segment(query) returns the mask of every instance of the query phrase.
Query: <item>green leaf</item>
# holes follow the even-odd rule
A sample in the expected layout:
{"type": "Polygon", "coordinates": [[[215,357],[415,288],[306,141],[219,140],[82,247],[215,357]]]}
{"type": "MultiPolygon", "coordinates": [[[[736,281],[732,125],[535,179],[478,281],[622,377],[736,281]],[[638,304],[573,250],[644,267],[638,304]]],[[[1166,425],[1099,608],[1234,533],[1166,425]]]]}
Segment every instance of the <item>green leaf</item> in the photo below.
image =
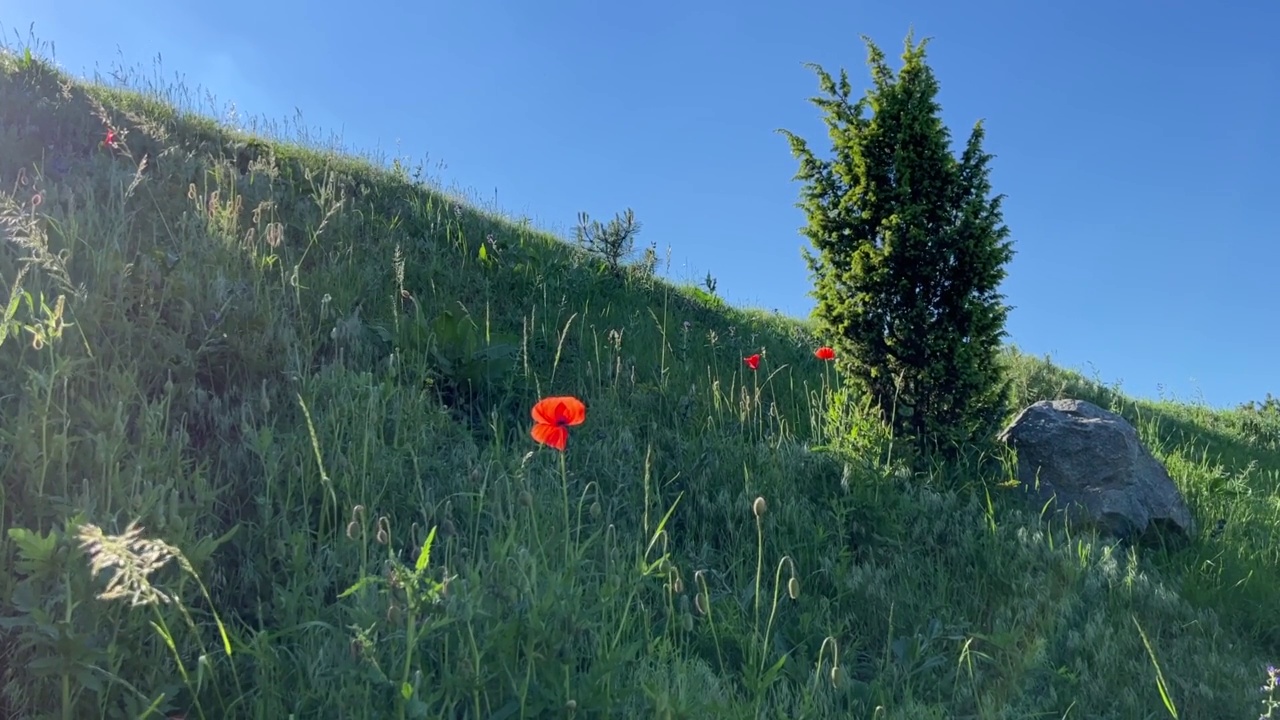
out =
{"type": "Polygon", "coordinates": [[[421,573],[428,565],[430,558],[430,553],[436,534],[436,526],[433,526],[430,530],[415,564],[415,571],[421,573]]]}
{"type": "Polygon", "coordinates": [[[347,597],[369,585],[374,580],[369,576],[365,576],[361,578],[354,584],[337,596],[338,599],[342,599],[347,597]]]}
{"type": "Polygon", "coordinates": [[[417,699],[413,699],[408,702],[406,710],[409,717],[415,720],[420,720],[429,717],[429,707],[423,702],[417,699]]]}
{"type": "Polygon", "coordinates": [[[14,292],[11,296],[7,305],[4,319],[6,322],[12,319],[15,315],[21,300],[21,292],[14,292]]]}
{"type": "Polygon", "coordinates": [[[401,695],[405,700],[409,700],[413,694],[413,689],[409,682],[404,682],[401,684],[400,691],[401,695]]]}
{"type": "Polygon", "coordinates": [[[30,575],[46,571],[51,567],[59,538],[55,530],[45,536],[20,527],[8,528],[8,536],[18,547],[19,558],[16,567],[20,572],[30,575]]]}
{"type": "Polygon", "coordinates": [[[241,526],[238,522],[221,536],[214,538],[210,536],[203,537],[191,548],[185,553],[192,565],[198,567],[206,563],[217,549],[231,540],[238,532],[241,526]]]}
{"type": "Polygon", "coordinates": [[[761,680],[760,689],[762,690],[773,684],[776,680],[787,658],[787,655],[782,655],[775,664],[766,671],[761,680]]]}

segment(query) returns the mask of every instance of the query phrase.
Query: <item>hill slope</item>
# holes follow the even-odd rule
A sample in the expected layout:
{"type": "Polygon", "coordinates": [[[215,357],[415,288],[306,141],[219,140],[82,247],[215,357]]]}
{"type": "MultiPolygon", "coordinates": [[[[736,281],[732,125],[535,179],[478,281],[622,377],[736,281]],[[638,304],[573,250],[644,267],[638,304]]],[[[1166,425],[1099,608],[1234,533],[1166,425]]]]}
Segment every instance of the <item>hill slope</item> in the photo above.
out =
{"type": "Polygon", "coordinates": [[[1128,416],[1180,484],[1202,527],[1225,526],[1178,550],[1118,548],[1041,522],[1004,488],[1003,464],[981,461],[910,475],[813,353],[816,341],[801,323],[732,308],[639,271],[615,279],[563,241],[477,209],[370,162],[240,134],[162,103],[159,95],[75,82],[23,48],[0,55],[0,271],[8,309],[0,352],[0,554],[10,571],[0,575],[0,717],[648,717],[1131,718],[1167,715],[1158,679],[1183,718],[1246,717],[1260,710],[1264,662],[1280,655],[1274,596],[1280,585],[1280,424],[1274,411],[1213,411],[1196,405],[1134,402],[1076,374],[1009,350],[1019,404],[1060,396],[1085,397],[1128,416]],[[563,455],[530,439],[530,409],[541,397],[573,394],[588,406],[563,455]],[[757,372],[742,360],[763,353],[757,372]]]}

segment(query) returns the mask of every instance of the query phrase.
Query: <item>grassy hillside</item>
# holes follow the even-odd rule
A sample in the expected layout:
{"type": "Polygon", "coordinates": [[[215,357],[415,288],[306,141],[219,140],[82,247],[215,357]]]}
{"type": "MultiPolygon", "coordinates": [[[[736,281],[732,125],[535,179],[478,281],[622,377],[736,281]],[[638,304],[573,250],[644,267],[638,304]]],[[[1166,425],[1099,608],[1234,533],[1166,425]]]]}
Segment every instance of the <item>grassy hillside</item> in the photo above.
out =
{"type": "Polygon", "coordinates": [[[1078,396],[1126,414],[1175,477],[1205,531],[1184,548],[1119,547],[1039,518],[1010,488],[1008,458],[976,455],[969,464],[910,470],[813,353],[818,341],[802,323],[735,308],[637,269],[618,279],[562,240],[459,201],[403,171],[302,143],[245,136],[172,106],[184,91],[123,76],[133,90],[74,82],[22,47],[0,54],[0,310],[0,524],[0,718],[212,718],[1158,718],[1247,718],[1264,711],[1266,662],[1280,658],[1280,419],[1276,413],[1133,401],[1094,381],[1010,349],[1006,358],[1019,403],[1078,396]],[[588,408],[563,454],[532,441],[530,410],[541,397],[577,396],[588,408]],[[756,372],[742,359],[761,352],[756,372]]]}

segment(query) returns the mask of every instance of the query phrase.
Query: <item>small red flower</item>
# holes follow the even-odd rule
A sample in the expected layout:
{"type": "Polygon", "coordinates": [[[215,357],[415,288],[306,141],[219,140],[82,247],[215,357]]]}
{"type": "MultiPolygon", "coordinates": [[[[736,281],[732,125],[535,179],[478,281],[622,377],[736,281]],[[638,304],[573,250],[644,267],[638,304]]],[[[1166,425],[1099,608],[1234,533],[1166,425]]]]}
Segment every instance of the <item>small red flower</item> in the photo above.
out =
{"type": "Polygon", "coordinates": [[[116,138],[114,130],[108,129],[105,139],[105,144],[108,146],[115,147],[116,138]]]}
{"type": "Polygon", "coordinates": [[[531,412],[534,423],[530,433],[534,440],[563,452],[566,448],[568,437],[568,427],[582,424],[585,420],[586,405],[573,396],[554,396],[542,399],[534,405],[531,412]]]}
{"type": "Polygon", "coordinates": [[[743,359],[747,366],[753,371],[758,369],[760,362],[760,354],[756,353],[743,359]]]}
{"type": "Polygon", "coordinates": [[[835,357],[835,353],[832,348],[825,346],[817,349],[814,354],[819,360],[826,361],[832,361],[835,357]]]}

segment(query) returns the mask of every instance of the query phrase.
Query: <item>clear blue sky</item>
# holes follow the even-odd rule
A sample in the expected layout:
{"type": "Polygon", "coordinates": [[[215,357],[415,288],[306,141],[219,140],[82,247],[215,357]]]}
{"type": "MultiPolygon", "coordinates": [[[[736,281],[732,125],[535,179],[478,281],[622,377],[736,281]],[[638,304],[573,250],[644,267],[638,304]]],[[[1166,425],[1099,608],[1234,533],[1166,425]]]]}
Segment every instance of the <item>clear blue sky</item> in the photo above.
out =
{"type": "Polygon", "coordinates": [[[1018,250],[1004,289],[1014,309],[1007,328],[1018,347],[1113,381],[1139,396],[1154,396],[1158,384],[1182,397],[1224,406],[1280,392],[1280,180],[1277,175],[1280,119],[1280,4],[1267,0],[1209,3],[1186,0],[1052,3],[1022,0],[862,2],[822,0],[786,5],[758,0],[644,3],[471,1],[403,3],[221,0],[212,4],[73,0],[0,0],[0,20],[10,35],[34,22],[36,37],[56,43],[58,62],[76,74],[123,60],[148,67],[158,52],[169,77],[177,72],[245,112],[283,119],[299,108],[310,124],[341,133],[347,146],[444,161],[440,179],[475,193],[555,230],[571,227],[580,209],[603,219],[630,205],[646,225],[640,239],[672,247],[672,277],[695,280],[710,271],[728,300],[805,316],[813,305],[800,244],[795,162],[775,128],[788,127],[826,147],[820,116],[806,100],[817,88],[805,60],[847,69],[858,88],[869,83],[860,34],[869,34],[896,60],[908,28],[931,38],[930,61],[940,79],[944,119],[961,142],[976,119],[985,119],[995,188],[1008,196],[1004,212],[1018,250]]]}

